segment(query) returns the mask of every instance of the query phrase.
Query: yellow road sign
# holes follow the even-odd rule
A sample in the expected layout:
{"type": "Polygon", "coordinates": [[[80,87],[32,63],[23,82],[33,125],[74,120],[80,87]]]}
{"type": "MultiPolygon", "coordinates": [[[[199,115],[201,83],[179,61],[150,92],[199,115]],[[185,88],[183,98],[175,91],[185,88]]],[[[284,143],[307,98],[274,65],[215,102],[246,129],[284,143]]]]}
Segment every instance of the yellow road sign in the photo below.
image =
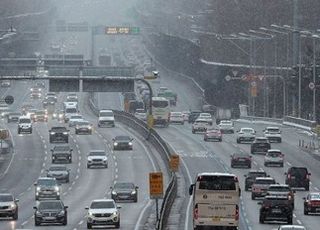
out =
{"type": "Polygon", "coordinates": [[[148,114],[147,119],[147,124],[149,129],[153,128],[154,124],[154,120],[153,115],[148,114]]]}
{"type": "Polygon", "coordinates": [[[0,129],[0,139],[3,139],[1,140],[6,139],[9,137],[9,131],[5,129],[0,129]]]}
{"type": "Polygon", "coordinates": [[[162,172],[151,172],[153,173],[149,173],[149,183],[150,199],[159,199],[163,198],[163,176],[162,172]]]}
{"type": "Polygon", "coordinates": [[[175,172],[178,171],[179,167],[180,160],[179,155],[175,154],[170,157],[170,161],[169,163],[171,171],[175,172]]]}

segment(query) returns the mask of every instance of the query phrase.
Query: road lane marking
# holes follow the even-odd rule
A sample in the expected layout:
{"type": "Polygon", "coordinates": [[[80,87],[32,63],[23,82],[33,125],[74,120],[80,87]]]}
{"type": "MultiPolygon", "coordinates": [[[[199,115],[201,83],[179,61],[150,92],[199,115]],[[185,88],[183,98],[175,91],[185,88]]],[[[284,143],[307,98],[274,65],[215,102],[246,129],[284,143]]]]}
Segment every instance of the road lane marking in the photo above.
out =
{"type": "Polygon", "coordinates": [[[293,165],[289,162],[286,162],[287,165],[291,166],[293,165]]]}

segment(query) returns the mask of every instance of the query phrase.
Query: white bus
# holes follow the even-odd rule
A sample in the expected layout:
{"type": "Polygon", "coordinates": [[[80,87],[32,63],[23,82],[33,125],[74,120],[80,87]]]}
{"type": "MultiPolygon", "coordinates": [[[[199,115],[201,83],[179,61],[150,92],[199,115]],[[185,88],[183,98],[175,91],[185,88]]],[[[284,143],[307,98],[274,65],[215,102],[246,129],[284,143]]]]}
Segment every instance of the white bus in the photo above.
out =
{"type": "Polygon", "coordinates": [[[154,120],[154,125],[159,125],[168,126],[169,122],[170,110],[170,105],[169,101],[165,98],[163,97],[152,97],[152,113],[154,120]]]}
{"type": "Polygon", "coordinates": [[[190,186],[189,190],[189,194],[193,196],[193,229],[195,230],[202,229],[202,227],[224,227],[229,230],[234,230],[238,229],[239,221],[239,212],[240,190],[238,179],[234,174],[214,172],[204,172],[198,174],[195,179],[195,183],[190,186]]]}

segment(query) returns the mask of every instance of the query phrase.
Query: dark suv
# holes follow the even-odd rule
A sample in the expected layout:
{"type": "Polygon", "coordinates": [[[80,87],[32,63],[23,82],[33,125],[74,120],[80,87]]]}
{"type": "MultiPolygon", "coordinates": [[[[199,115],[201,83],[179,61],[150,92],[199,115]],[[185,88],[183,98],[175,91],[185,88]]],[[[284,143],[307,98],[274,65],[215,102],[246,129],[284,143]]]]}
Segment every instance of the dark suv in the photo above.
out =
{"type": "Polygon", "coordinates": [[[68,206],[65,206],[61,200],[48,200],[46,201],[41,201],[34,207],[35,211],[34,214],[35,226],[39,226],[42,223],[60,223],[63,225],[67,225],[67,210],[68,206]]]}
{"type": "Polygon", "coordinates": [[[266,221],[285,221],[289,224],[292,224],[293,214],[292,206],[290,202],[287,197],[283,196],[275,196],[269,195],[264,198],[265,199],[257,204],[261,204],[259,219],[259,223],[263,223],[266,221]]]}
{"type": "Polygon", "coordinates": [[[245,176],[245,191],[247,191],[252,188],[251,187],[255,180],[255,178],[260,177],[267,177],[267,176],[266,172],[258,170],[250,170],[248,174],[243,176],[245,176]]]}
{"type": "Polygon", "coordinates": [[[286,175],[285,184],[289,185],[291,187],[305,188],[306,191],[310,191],[309,190],[310,177],[311,173],[309,173],[306,167],[290,167],[286,173],[284,174],[286,175]]]}
{"type": "Polygon", "coordinates": [[[52,163],[55,163],[60,161],[65,162],[71,163],[72,161],[72,155],[73,149],[68,145],[56,145],[51,149],[52,157],[52,163]]]}
{"type": "Polygon", "coordinates": [[[269,140],[265,137],[256,137],[254,141],[251,145],[251,154],[261,153],[262,154],[266,154],[271,147],[269,140]]]}

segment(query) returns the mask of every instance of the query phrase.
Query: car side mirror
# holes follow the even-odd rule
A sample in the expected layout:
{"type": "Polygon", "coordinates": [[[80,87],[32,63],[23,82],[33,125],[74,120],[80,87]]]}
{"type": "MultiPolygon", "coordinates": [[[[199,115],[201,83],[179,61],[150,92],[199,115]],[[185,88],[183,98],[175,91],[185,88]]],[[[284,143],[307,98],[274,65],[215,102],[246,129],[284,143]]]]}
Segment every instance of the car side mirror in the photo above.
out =
{"type": "Polygon", "coordinates": [[[264,202],[260,201],[256,204],[262,205],[263,203],[264,202]]]}
{"type": "Polygon", "coordinates": [[[131,142],[132,141],[135,139],[131,138],[131,142]]]}
{"type": "Polygon", "coordinates": [[[73,152],[73,149],[70,149],[70,152],[73,152]]]}
{"type": "Polygon", "coordinates": [[[311,176],[311,173],[308,173],[309,176],[311,176]]]}
{"type": "Polygon", "coordinates": [[[13,201],[18,202],[19,202],[19,199],[16,199],[13,201]]]}
{"type": "Polygon", "coordinates": [[[248,177],[249,176],[245,174],[244,177],[248,177]]]}
{"type": "Polygon", "coordinates": [[[115,140],[113,137],[112,141],[116,141],[115,140]]]}
{"type": "Polygon", "coordinates": [[[86,205],[85,210],[88,210],[90,208],[87,206],[86,205]]]}
{"type": "Polygon", "coordinates": [[[110,189],[113,189],[112,185],[111,187],[110,185],[110,189]]]}
{"type": "Polygon", "coordinates": [[[117,209],[121,209],[123,207],[118,205],[117,204],[117,209]]]}
{"type": "Polygon", "coordinates": [[[294,193],[296,193],[296,191],[294,190],[291,191],[294,193]]]}
{"type": "Polygon", "coordinates": [[[54,152],[54,150],[52,149],[49,151],[54,152]]]}
{"type": "Polygon", "coordinates": [[[284,175],[287,175],[287,172],[285,172],[284,175]]]}
{"type": "Polygon", "coordinates": [[[37,186],[37,183],[35,181],[34,186],[37,186]]]}
{"type": "Polygon", "coordinates": [[[50,171],[48,170],[50,169],[45,169],[46,172],[50,171]]]}
{"type": "Polygon", "coordinates": [[[195,184],[191,184],[189,188],[189,195],[191,196],[193,193],[193,191],[195,184]]]}
{"type": "Polygon", "coordinates": [[[306,197],[301,198],[304,200],[306,200],[306,197]]]}
{"type": "Polygon", "coordinates": [[[139,187],[137,186],[134,188],[139,189],[139,187]]]}
{"type": "Polygon", "coordinates": [[[33,209],[37,210],[37,207],[35,206],[34,205],[33,209]]]}

